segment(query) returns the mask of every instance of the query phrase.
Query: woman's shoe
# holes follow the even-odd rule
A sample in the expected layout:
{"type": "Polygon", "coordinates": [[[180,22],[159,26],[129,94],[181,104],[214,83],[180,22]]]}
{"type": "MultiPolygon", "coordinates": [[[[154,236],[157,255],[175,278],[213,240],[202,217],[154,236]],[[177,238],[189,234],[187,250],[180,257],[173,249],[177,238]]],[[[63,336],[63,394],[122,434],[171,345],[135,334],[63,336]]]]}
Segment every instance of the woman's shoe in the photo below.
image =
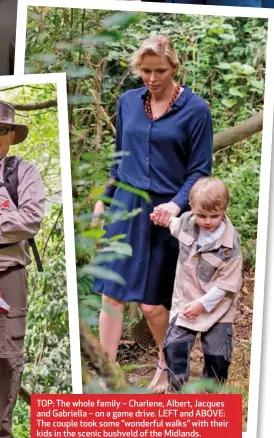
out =
{"type": "Polygon", "coordinates": [[[168,368],[162,366],[158,363],[156,368],[156,372],[153,379],[149,385],[147,389],[151,389],[154,393],[163,394],[167,393],[169,386],[168,381],[168,377],[167,372],[168,374],[168,368]]]}

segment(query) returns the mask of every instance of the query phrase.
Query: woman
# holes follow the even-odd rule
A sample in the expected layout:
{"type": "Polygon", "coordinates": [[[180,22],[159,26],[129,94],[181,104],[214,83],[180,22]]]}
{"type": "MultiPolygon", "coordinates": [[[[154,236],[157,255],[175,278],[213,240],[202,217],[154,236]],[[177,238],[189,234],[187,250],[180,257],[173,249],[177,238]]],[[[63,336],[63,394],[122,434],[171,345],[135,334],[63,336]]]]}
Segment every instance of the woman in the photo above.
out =
{"type": "MultiPolygon", "coordinates": [[[[142,207],[142,213],[132,219],[112,224],[107,230],[107,237],[119,234],[127,234],[126,240],[133,248],[133,257],[109,263],[107,267],[120,274],[126,281],[125,287],[113,281],[95,281],[95,290],[103,292],[102,303],[103,305],[99,321],[100,341],[113,361],[115,361],[122,330],[122,320],[125,302],[138,302],[159,348],[159,362],[151,386],[158,392],[163,392],[167,386],[166,365],[163,353],[163,343],[168,323],[178,250],[178,244],[166,228],[158,227],[159,224],[167,227],[169,214],[176,216],[189,209],[189,191],[198,178],[210,174],[212,150],[212,126],[210,112],[207,104],[187,87],[174,83],[174,76],[179,66],[178,57],[169,38],[164,36],[152,36],[144,41],[133,57],[131,65],[132,71],[143,79],[145,87],[127,91],[121,95],[118,103],[116,127],[116,151],[130,152],[123,156],[119,164],[112,166],[110,177],[149,192],[152,203],[148,203],[135,194],[110,186],[106,190],[105,194],[127,205],[128,211],[142,207]],[[150,214],[155,207],[162,212],[155,224],[150,221],[150,214]]],[[[95,215],[103,213],[105,207],[102,201],[97,201],[94,211],[95,215]]],[[[112,211],[119,209],[116,203],[110,207],[112,211]]]]}

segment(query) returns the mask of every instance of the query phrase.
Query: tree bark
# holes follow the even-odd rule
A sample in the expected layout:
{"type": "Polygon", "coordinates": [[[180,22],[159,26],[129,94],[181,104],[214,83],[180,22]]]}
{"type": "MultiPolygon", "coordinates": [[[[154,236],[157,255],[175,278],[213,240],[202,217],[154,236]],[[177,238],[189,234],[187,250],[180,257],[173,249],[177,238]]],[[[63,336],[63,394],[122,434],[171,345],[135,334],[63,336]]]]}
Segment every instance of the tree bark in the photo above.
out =
{"type": "Polygon", "coordinates": [[[263,110],[250,118],[241,123],[237,124],[236,126],[232,127],[214,135],[213,144],[213,149],[215,152],[231,146],[236,143],[240,142],[249,137],[261,131],[263,124],[263,110]]]}
{"type": "Polygon", "coordinates": [[[21,385],[19,392],[19,396],[29,405],[30,405],[30,395],[31,395],[23,385],[21,385]]]}
{"type": "Polygon", "coordinates": [[[57,107],[57,100],[50,100],[48,101],[36,103],[20,104],[10,103],[16,110],[25,111],[32,111],[44,109],[48,109],[53,107],[57,107]]]}

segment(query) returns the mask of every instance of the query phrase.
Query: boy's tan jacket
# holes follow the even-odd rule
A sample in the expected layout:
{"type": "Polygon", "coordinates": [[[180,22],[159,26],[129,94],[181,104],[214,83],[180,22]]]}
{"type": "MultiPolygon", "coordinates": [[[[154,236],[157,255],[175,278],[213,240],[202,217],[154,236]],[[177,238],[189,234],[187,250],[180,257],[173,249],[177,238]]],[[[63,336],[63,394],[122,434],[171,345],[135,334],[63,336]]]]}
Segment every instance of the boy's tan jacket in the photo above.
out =
{"type": "Polygon", "coordinates": [[[199,229],[194,220],[192,213],[188,212],[183,214],[180,218],[173,218],[170,225],[171,232],[179,241],[180,250],[177,265],[170,317],[170,321],[177,315],[176,325],[203,332],[208,330],[217,322],[233,322],[236,311],[236,297],[237,293],[240,289],[242,281],[242,260],[239,237],[237,232],[230,221],[228,217],[225,217],[225,230],[223,234],[219,239],[212,243],[208,244],[197,250],[197,241],[199,229]],[[190,320],[183,316],[182,311],[185,305],[201,297],[210,290],[214,286],[226,291],[226,295],[222,301],[209,313],[205,312],[201,313],[195,320],[190,320]]]}
{"type": "MultiPolygon", "coordinates": [[[[18,265],[27,266],[31,261],[29,253],[27,240],[35,235],[38,231],[44,216],[45,200],[45,192],[41,177],[39,172],[33,164],[26,161],[20,161],[18,169],[18,210],[13,203],[5,187],[0,187],[0,244],[17,243],[5,248],[0,248],[0,271],[4,271],[9,267],[18,265]]],[[[0,161],[0,181],[3,181],[3,171],[5,158],[0,161]]]]}

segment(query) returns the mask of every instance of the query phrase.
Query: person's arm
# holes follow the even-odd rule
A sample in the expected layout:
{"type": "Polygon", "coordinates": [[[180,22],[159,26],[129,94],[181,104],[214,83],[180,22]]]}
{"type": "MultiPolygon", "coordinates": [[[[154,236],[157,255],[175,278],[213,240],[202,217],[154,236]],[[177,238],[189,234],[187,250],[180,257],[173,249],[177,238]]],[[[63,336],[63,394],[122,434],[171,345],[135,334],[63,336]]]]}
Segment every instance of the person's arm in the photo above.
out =
{"type": "Polygon", "coordinates": [[[225,297],[227,292],[237,293],[240,290],[242,282],[242,259],[241,254],[225,263],[222,269],[220,269],[219,273],[214,286],[205,296],[199,299],[195,300],[190,303],[186,305],[183,311],[183,315],[190,319],[196,319],[199,314],[205,311],[209,312],[213,310],[221,300],[225,297]]]}
{"type": "Polygon", "coordinates": [[[180,216],[182,217],[176,217],[172,216],[169,221],[169,228],[172,235],[176,238],[178,238],[179,233],[181,228],[182,222],[184,218],[184,215],[180,216]]]}
{"type": "Polygon", "coordinates": [[[0,215],[0,244],[12,243],[16,243],[33,237],[38,232],[44,216],[45,200],[45,193],[40,174],[34,165],[30,163],[23,162],[19,164],[18,173],[18,178],[19,182],[18,187],[18,209],[13,211],[6,211],[2,209],[0,215]]]}
{"type": "Polygon", "coordinates": [[[213,288],[201,298],[198,300],[203,306],[206,312],[210,313],[222,300],[225,296],[226,295],[226,291],[216,287],[211,287],[213,288]]]}
{"type": "Polygon", "coordinates": [[[183,210],[187,209],[189,205],[189,193],[191,188],[199,178],[209,176],[211,172],[213,136],[211,115],[208,107],[203,106],[202,113],[199,118],[194,124],[189,126],[190,133],[189,136],[189,158],[187,168],[187,177],[181,189],[171,201],[178,205],[183,210]]]}

